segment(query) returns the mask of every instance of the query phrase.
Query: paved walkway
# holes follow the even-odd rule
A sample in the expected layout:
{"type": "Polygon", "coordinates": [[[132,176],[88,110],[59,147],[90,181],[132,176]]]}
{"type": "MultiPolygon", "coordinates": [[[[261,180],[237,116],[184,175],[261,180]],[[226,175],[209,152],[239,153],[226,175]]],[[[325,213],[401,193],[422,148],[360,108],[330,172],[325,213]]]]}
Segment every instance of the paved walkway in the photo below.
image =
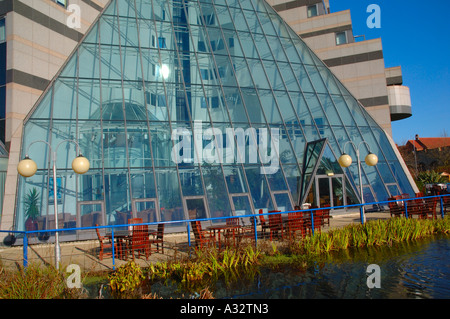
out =
{"type": "MultiPolygon", "coordinates": [[[[112,257],[106,257],[102,260],[98,259],[99,244],[97,240],[87,240],[89,241],[65,242],[61,243],[61,266],[64,270],[69,264],[76,264],[80,266],[83,272],[87,272],[108,271],[113,269],[113,261],[112,257]]],[[[143,267],[147,266],[151,263],[154,263],[172,258],[180,258],[188,254],[188,237],[186,232],[182,233],[166,234],[164,238],[164,254],[155,252],[152,253],[148,260],[143,257],[134,260],[143,267]]],[[[47,243],[45,244],[36,244],[28,246],[28,264],[38,262],[44,264],[54,264],[55,260],[54,256],[54,243],[47,243]]],[[[23,246],[12,247],[0,246],[0,265],[9,269],[17,269],[17,265],[23,265],[23,246]]],[[[327,226],[322,230],[326,231],[330,229],[342,227],[346,225],[354,223],[356,224],[360,223],[360,216],[359,211],[352,212],[332,213],[329,226],[327,226]]],[[[367,213],[366,216],[367,221],[374,219],[385,219],[390,218],[389,212],[380,212],[376,213],[367,213]]],[[[126,261],[116,258],[114,260],[116,268],[126,263],[126,261]]]]}

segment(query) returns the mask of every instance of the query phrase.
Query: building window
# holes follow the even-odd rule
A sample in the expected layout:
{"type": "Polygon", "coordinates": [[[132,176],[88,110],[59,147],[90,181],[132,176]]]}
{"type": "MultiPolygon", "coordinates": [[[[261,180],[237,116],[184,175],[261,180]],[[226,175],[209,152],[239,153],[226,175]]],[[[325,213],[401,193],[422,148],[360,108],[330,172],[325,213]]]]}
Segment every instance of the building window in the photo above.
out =
{"type": "Polygon", "coordinates": [[[318,12],[317,5],[312,5],[307,7],[307,17],[309,18],[313,17],[318,16],[318,12]]]}
{"type": "Polygon", "coordinates": [[[67,4],[68,0],[54,0],[52,1],[64,7],[67,7],[67,4]]]}
{"type": "Polygon", "coordinates": [[[163,37],[158,37],[158,40],[159,48],[167,48],[166,45],[166,39],[163,37]]]}
{"type": "Polygon", "coordinates": [[[5,19],[4,17],[0,19],[0,43],[2,43],[6,42],[6,34],[5,23],[5,19]]]}
{"type": "Polygon", "coordinates": [[[347,42],[347,35],[346,31],[342,31],[344,32],[337,32],[336,35],[336,45],[340,45],[348,43],[347,42]]]}

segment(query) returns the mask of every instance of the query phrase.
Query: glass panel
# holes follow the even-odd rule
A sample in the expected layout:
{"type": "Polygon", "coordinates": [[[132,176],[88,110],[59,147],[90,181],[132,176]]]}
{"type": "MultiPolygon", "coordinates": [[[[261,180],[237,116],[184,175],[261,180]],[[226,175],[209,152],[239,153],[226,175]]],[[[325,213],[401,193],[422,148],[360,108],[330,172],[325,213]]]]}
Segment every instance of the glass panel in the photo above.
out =
{"type": "Polygon", "coordinates": [[[332,192],[333,206],[342,206],[346,205],[345,201],[343,183],[343,177],[333,177],[332,179],[331,177],[332,186],[331,184],[332,189],[331,190],[332,192]]]}
{"type": "Polygon", "coordinates": [[[181,200],[179,182],[177,173],[174,169],[157,168],[155,171],[156,184],[159,185],[157,189],[160,202],[159,205],[161,213],[161,220],[163,221],[180,220],[184,219],[183,207],[181,200]]]}
{"type": "Polygon", "coordinates": [[[207,217],[206,212],[205,206],[203,198],[196,198],[194,199],[186,199],[186,204],[189,216],[189,219],[198,219],[205,218],[207,217]]]}
{"type": "Polygon", "coordinates": [[[101,103],[101,94],[100,81],[96,80],[84,79],[80,79],[78,83],[78,119],[84,119],[99,120],[101,117],[101,111],[100,107],[101,103]]]}
{"type": "Polygon", "coordinates": [[[235,209],[235,213],[234,211],[235,216],[238,216],[249,215],[253,213],[252,210],[249,200],[248,196],[233,196],[232,198],[235,209]]]}
{"type": "Polygon", "coordinates": [[[242,167],[240,166],[235,165],[231,166],[226,165],[224,166],[223,167],[224,173],[227,183],[229,193],[244,193],[248,192],[245,180],[245,176],[243,174],[242,167]]]}
{"type": "Polygon", "coordinates": [[[181,185],[184,196],[188,196],[203,195],[203,185],[202,180],[198,166],[189,166],[179,165],[179,172],[181,185]]]}
{"type": "Polygon", "coordinates": [[[132,194],[132,198],[138,199],[151,198],[155,198],[156,194],[155,183],[153,171],[147,169],[147,170],[143,171],[131,170],[131,178],[132,194]]]}
{"type": "Polygon", "coordinates": [[[102,207],[101,203],[85,204],[80,203],[80,215],[81,219],[79,228],[80,227],[93,227],[97,225],[103,225],[102,211],[102,207]]]}
{"type": "Polygon", "coordinates": [[[156,208],[155,201],[135,201],[136,213],[136,217],[138,218],[142,218],[143,223],[149,223],[156,222],[158,221],[157,216],[157,212],[156,208]]]}
{"type": "Polygon", "coordinates": [[[32,113],[30,118],[33,119],[49,119],[51,116],[51,109],[52,97],[53,87],[51,87],[45,94],[44,96],[39,103],[39,108],[38,108],[32,113]]]}
{"type": "Polygon", "coordinates": [[[283,212],[286,211],[291,211],[293,210],[288,193],[275,193],[274,195],[277,207],[277,210],[279,210],[283,212]]]}
{"type": "Polygon", "coordinates": [[[204,180],[205,185],[205,189],[207,194],[210,216],[213,217],[231,216],[231,209],[228,196],[223,174],[222,170],[220,166],[202,165],[201,168],[204,180]]]}
{"type": "Polygon", "coordinates": [[[130,198],[129,176],[126,169],[116,169],[118,170],[105,169],[105,198],[106,208],[105,206],[107,221],[107,225],[118,225],[127,224],[128,219],[132,218],[132,210],[130,198]]]}
{"type": "Polygon", "coordinates": [[[306,149],[304,154],[303,167],[302,195],[301,199],[307,191],[306,187],[307,188],[313,177],[314,170],[316,169],[318,163],[319,157],[322,152],[325,145],[323,140],[312,142],[307,144],[306,149]]]}
{"type": "Polygon", "coordinates": [[[79,184],[80,182],[79,188],[78,201],[94,201],[103,200],[104,194],[104,187],[102,175],[102,171],[98,169],[91,169],[84,174],[79,176],[79,184]]]}
{"type": "Polygon", "coordinates": [[[150,130],[151,144],[155,166],[166,167],[172,166],[173,167],[175,166],[176,162],[172,160],[172,152],[173,146],[171,136],[171,128],[168,122],[155,122],[150,125],[150,130]]]}
{"type": "Polygon", "coordinates": [[[76,117],[77,104],[76,91],[77,83],[76,79],[69,79],[57,80],[54,85],[53,110],[53,118],[63,119],[66,118],[71,118],[75,119],[76,117]]]}
{"type": "Polygon", "coordinates": [[[103,121],[103,129],[102,133],[103,143],[103,151],[104,167],[112,168],[116,168],[127,167],[127,156],[126,151],[127,135],[121,122],[111,121],[103,121]]]}
{"type": "Polygon", "coordinates": [[[317,179],[318,183],[318,191],[319,199],[318,206],[321,207],[327,206],[331,206],[330,189],[330,182],[328,177],[324,177],[326,178],[319,178],[317,179]]]}
{"type": "Polygon", "coordinates": [[[103,134],[101,127],[98,122],[90,121],[81,121],[81,119],[78,123],[78,138],[77,140],[80,147],[80,152],[89,160],[90,164],[90,170],[95,169],[100,169],[102,166],[102,160],[103,156],[102,152],[103,134]]]}
{"type": "Polygon", "coordinates": [[[295,165],[283,165],[283,169],[291,194],[294,204],[298,203],[300,199],[299,197],[301,190],[301,175],[299,170],[297,166],[295,165]]]}
{"type": "Polygon", "coordinates": [[[250,186],[250,190],[254,206],[256,211],[260,209],[273,210],[274,208],[265,178],[265,175],[261,174],[260,167],[258,166],[245,166],[245,173],[247,177],[248,182],[250,186]]]}

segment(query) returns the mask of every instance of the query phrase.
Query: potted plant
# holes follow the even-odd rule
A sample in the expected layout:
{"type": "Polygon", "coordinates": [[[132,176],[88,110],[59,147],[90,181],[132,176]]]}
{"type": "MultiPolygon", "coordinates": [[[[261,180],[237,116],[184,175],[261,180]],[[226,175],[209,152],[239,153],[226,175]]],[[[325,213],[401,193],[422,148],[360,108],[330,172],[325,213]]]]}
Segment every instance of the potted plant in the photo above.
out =
{"type": "Polygon", "coordinates": [[[25,227],[27,231],[31,231],[39,229],[38,228],[37,218],[39,217],[39,193],[36,188],[34,188],[29,191],[29,193],[25,195],[24,206],[26,219],[25,223],[25,227]]]}

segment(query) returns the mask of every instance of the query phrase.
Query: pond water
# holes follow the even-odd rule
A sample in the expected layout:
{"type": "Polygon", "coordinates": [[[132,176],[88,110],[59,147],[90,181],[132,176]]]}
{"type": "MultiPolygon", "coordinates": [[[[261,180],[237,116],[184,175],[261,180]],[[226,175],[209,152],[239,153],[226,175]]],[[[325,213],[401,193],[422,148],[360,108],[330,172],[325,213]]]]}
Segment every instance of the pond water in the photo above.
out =
{"type": "MultiPolygon", "coordinates": [[[[450,299],[450,236],[437,236],[426,239],[401,243],[390,246],[351,249],[345,250],[326,256],[324,260],[307,269],[293,265],[284,265],[273,268],[263,268],[251,279],[242,279],[236,282],[226,284],[221,281],[209,288],[215,299],[369,299],[450,299]],[[370,289],[367,285],[367,279],[373,272],[367,272],[367,267],[372,264],[378,265],[380,270],[380,288],[374,288],[370,289]]],[[[164,298],[191,298],[196,296],[191,293],[178,291],[177,285],[167,285],[160,283],[153,283],[150,291],[164,298]]],[[[89,289],[92,298],[98,297],[99,284],[89,289]]],[[[106,288],[107,284],[105,280],[102,284],[103,298],[110,298],[106,288]]]]}
{"type": "Polygon", "coordinates": [[[276,269],[262,269],[258,275],[246,284],[242,281],[238,284],[226,285],[220,282],[213,289],[214,298],[276,299],[296,299],[300,298],[321,299],[390,299],[394,298],[409,299],[450,299],[450,236],[440,236],[423,240],[398,244],[391,246],[347,250],[333,255],[332,260],[319,263],[307,269],[303,269],[293,266],[283,266],[276,269]],[[367,280],[372,271],[367,272],[367,266],[374,263],[380,267],[380,288],[368,289],[367,280]]]}

